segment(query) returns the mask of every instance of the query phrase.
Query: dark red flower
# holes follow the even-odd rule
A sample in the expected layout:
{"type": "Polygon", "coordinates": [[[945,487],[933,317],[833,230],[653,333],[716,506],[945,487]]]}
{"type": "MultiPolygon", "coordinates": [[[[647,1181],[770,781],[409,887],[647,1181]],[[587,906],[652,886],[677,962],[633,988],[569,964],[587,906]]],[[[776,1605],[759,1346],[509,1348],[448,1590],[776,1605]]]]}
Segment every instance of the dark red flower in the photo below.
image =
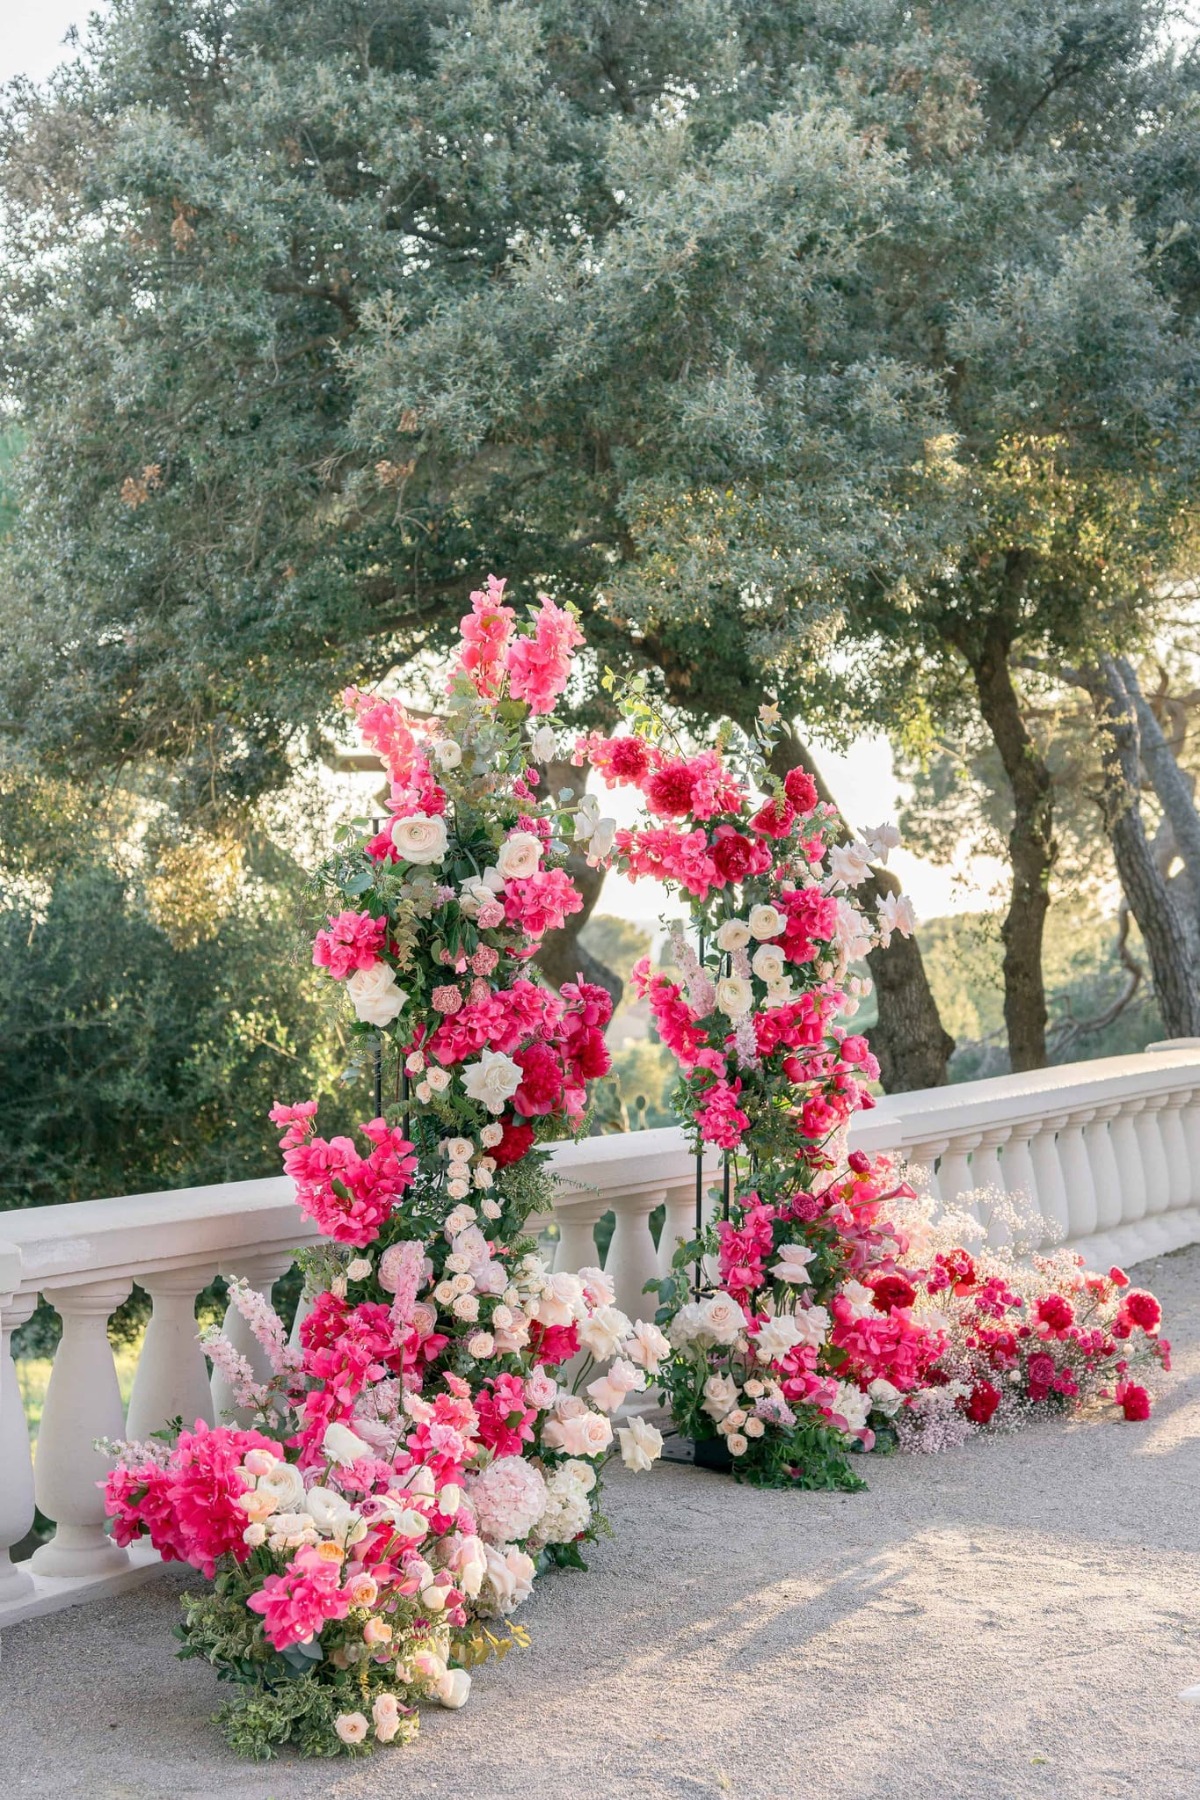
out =
{"type": "Polygon", "coordinates": [[[1036,1306],[1036,1315],[1039,1322],[1055,1332],[1063,1331],[1073,1323],[1075,1317],[1074,1310],[1069,1301],[1062,1295],[1054,1293],[1040,1299],[1036,1306]]]}
{"type": "Polygon", "coordinates": [[[694,789],[694,776],[685,762],[673,762],[665,765],[650,778],[644,790],[651,811],[661,816],[676,817],[687,815],[691,811],[694,789]]]}
{"type": "Polygon", "coordinates": [[[711,859],[725,880],[732,882],[740,881],[749,872],[753,854],[753,845],[749,839],[730,828],[723,827],[718,830],[710,850],[711,859]]]}
{"type": "Polygon", "coordinates": [[[796,815],[796,809],[789,800],[779,801],[773,799],[765,804],[750,820],[751,827],[762,835],[778,838],[786,837],[790,831],[796,815]]]}
{"type": "Polygon", "coordinates": [[[1145,1290],[1132,1288],[1123,1296],[1120,1310],[1125,1319],[1147,1331],[1152,1331],[1160,1324],[1162,1316],[1162,1308],[1154,1295],[1145,1290]]]}
{"type": "Polygon", "coordinates": [[[1151,1407],[1149,1394],[1144,1387],[1131,1383],[1124,1383],[1119,1397],[1125,1419],[1132,1422],[1142,1421],[1150,1417],[1151,1407]]]}
{"type": "Polygon", "coordinates": [[[1001,1396],[1000,1390],[988,1380],[981,1380],[974,1387],[964,1406],[967,1416],[975,1423],[982,1426],[987,1424],[994,1414],[1000,1402],[1001,1396]]]}
{"type": "Polygon", "coordinates": [[[579,1352],[579,1326],[573,1323],[569,1326],[546,1326],[534,1319],[530,1324],[530,1346],[536,1363],[553,1367],[568,1361],[579,1352]]]}
{"type": "Polygon", "coordinates": [[[874,1307],[879,1311],[889,1313],[895,1308],[911,1307],[916,1298],[916,1289],[900,1274],[886,1274],[871,1283],[874,1307]]]}
{"type": "Polygon", "coordinates": [[[788,799],[800,813],[810,813],[816,806],[818,797],[815,784],[811,776],[798,766],[789,771],[784,779],[784,788],[788,799]]]}
{"type": "Polygon", "coordinates": [[[643,741],[635,737],[615,740],[610,744],[607,757],[608,766],[614,775],[627,782],[639,783],[645,775],[649,767],[649,756],[647,748],[643,741]]]}
{"type": "Polygon", "coordinates": [[[489,1153],[499,1167],[505,1167],[523,1158],[534,1145],[534,1128],[526,1123],[518,1123],[511,1119],[501,1121],[504,1134],[499,1144],[491,1148],[489,1153]]]}

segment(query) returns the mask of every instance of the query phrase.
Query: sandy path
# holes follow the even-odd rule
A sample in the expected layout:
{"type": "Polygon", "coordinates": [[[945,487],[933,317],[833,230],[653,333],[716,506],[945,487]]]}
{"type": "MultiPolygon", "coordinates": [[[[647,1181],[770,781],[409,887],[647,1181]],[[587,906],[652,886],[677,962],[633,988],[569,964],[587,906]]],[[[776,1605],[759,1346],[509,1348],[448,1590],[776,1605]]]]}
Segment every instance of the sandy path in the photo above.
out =
{"type": "Polygon", "coordinates": [[[354,1800],[399,1794],[415,1800],[616,1800],[708,1795],[743,1800],[977,1800],[1127,1796],[1200,1800],[1200,1708],[1177,1703],[1176,1690],[1200,1679],[1200,1246],[1140,1268],[1138,1278],[1161,1294],[1177,1356],[1171,1390],[1149,1424],[1049,1425],[933,1459],[895,1458],[868,1466],[872,1491],[848,1498],[760,1493],[678,1465],[611,1484],[614,1538],[595,1553],[591,1575],[550,1578],[521,1614],[534,1636],[531,1651],[481,1673],[464,1714],[427,1713],[418,1746],[355,1764],[246,1766],[227,1753],[207,1719],[220,1693],[206,1672],[171,1657],[177,1578],[9,1631],[0,1665],[0,1795],[97,1800],[354,1800]]]}

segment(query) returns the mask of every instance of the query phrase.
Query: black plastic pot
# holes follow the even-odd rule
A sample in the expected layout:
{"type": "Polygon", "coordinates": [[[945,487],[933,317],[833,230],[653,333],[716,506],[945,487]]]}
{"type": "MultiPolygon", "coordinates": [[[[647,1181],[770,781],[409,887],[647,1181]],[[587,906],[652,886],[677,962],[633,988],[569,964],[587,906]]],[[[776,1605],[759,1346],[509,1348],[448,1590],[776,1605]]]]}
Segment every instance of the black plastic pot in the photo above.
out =
{"type": "Polygon", "coordinates": [[[733,1463],[733,1458],[723,1439],[707,1438],[693,1441],[695,1465],[715,1472],[730,1473],[733,1463]]]}

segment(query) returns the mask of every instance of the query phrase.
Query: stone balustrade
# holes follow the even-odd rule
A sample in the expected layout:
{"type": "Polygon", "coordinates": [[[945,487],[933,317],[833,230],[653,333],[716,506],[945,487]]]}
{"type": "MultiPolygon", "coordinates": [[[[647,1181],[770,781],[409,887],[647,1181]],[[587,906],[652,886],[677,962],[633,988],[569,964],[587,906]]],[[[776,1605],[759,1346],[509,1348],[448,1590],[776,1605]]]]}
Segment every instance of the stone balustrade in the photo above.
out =
{"type": "MultiPolygon", "coordinates": [[[[313,1233],[292,1202],[290,1181],[282,1177],[8,1213],[0,1224],[0,1625],[144,1579],[158,1560],[143,1548],[121,1549],[106,1534],[99,1487],[106,1466],[96,1438],[147,1435],[173,1417],[216,1419],[230,1412],[231,1397],[209,1368],[196,1337],[195,1301],[216,1274],[240,1275],[267,1294],[313,1233]],[[33,1460],[10,1347],[12,1332],[29,1318],[40,1293],[57,1310],[63,1324],[33,1460]],[[151,1311],[125,1420],[106,1325],[135,1283],[151,1297],[151,1311]],[[8,1550],[29,1532],[35,1503],[56,1529],[25,1563],[11,1563],[8,1550]]],[[[886,1098],[854,1122],[853,1147],[898,1153],[944,1204],[973,1206],[995,1240],[1005,1236],[1004,1218],[988,1207],[987,1193],[1022,1195],[1092,1262],[1106,1266],[1200,1242],[1200,1044],[1188,1039],[1134,1055],[886,1098]]],[[[668,1268],[674,1245],[694,1227],[697,1187],[695,1166],[678,1127],[584,1140],[555,1149],[557,1268],[575,1268],[598,1259],[594,1227],[609,1212],[615,1221],[605,1263],[621,1307],[631,1315],[645,1310],[644,1284],[668,1268]],[[664,1221],[656,1243],[650,1221],[659,1208],[664,1221]]],[[[232,1311],[226,1329],[254,1363],[262,1355],[232,1311]]],[[[706,1160],[701,1184],[708,1207],[720,1169],[715,1153],[706,1160]]]]}

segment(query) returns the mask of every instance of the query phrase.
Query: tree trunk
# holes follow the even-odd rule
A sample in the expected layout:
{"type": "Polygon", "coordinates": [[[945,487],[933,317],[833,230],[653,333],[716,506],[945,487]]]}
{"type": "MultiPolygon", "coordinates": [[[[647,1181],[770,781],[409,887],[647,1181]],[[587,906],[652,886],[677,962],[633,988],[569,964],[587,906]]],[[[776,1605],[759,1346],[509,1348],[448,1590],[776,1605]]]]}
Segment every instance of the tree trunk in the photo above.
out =
{"type": "Polygon", "coordinates": [[[1183,863],[1191,892],[1193,919],[1200,922],[1200,818],[1191,789],[1152,709],[1142,693],[1134,670],[1125,658],[1115,661],[1115,674],[1136,715],[1136,728],[1140,746],[1140,761],[1153,787],[1171,828],[1175,847],[1183,863]]]}
{"type": "MultiPolygon", "coordinates": [[[[567,860],[566,871],[583,897],[584,905],[581,911],[568,917],[560,930],[547,934],[535,959],[542,974],[555,988],[580,976],[606,989],[617,1007],[625,989],[621,978],[577,941],[598,900],[604,882],[604,870],[590,868],[582,851],[572,851],[567,860]]],[[[574,767],[570,762],[556,762],[544,766],[543,777],[553,795],[569,787],[581,794],[586,783],[586,769],[574,767]]]]}
{"type": "MultiPolygon", "coordinates": [[[[878,1003],[878,1022],[869,1034],[871,1047],[880,1064],[881,1078],[885,1091],[891,1094],[947,1084],[948,1061],[956,1043],[943,1027],[917,941],[895,933],[888,947],[871,950],[868,959],[878,1003]]],[[[801,766],[813,777],[821,801],[837,806],[807,747],[790,727],[777,741],[772,758],[773,772],[781,777],[793,766],[801,766]]],[[[892,872],[874,866],[863,892],[875,903],[886,894],[899,894],[901,885],[892,872]]]]}
{"type": "Polygon", "coordinates": [[[1082,672],[1093,701],[1099,726],[1104,784],[1105,821],[1123,891],[1140,929],[1150,961],[1154,986],[1168,1037],[1200,1037],[1200,996],[1189,952],[1188,935],[1145,833],[1140,807],[1140,785],[1142,758],[1136,701],[1126,689],[1118,666],[1106,658],[1097,669],[1082,672]]]}
{"type": "Polygon", "coordinates": [[[1013,886],[1002,930],[1005,1019],[1011,1068],[1016,1072],[1044,1067],[1047,1060],[1046,1036],[1047,1012],[1042,966],[1044,928],[1049,902],[1049,881],[1058,850],[1053,837],[1053,792],[1051,775],[1025,725],[1008,662],[1010,642],[1000,625],[994,621],[985,632],[982,648],[975,655],[965,652],[972,671],[982,714],[996,744],[1013,796],[1013,823],[1008,837],[1013,886]]]}

